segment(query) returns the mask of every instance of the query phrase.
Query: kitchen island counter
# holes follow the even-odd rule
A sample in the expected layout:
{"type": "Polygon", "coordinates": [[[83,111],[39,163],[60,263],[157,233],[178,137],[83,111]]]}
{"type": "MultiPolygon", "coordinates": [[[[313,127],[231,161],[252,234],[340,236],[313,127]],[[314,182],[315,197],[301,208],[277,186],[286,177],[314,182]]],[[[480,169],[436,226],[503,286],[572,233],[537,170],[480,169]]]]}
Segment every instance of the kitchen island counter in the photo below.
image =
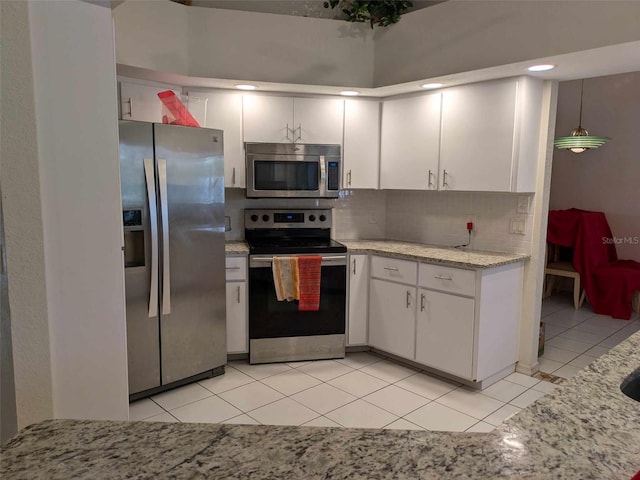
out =
{"type": "Polygon", "coordinates": [[[625,396],[618,388],[623,379],[640,365],[640,336],[638,332],[587,367],[568,382],[520,412],[490,433],[460,433],[305,427],[59,420],[48,420],[25,428],[3,448],[0,475],[2,479],[135,478],[177,478],[274,479],[433,478],[630,479],[640,467],[640,403],[625,396]]]}
{"type": "Polygon", "coordinates": [[[348,249],[350,253],[368,253],[395,257],[410,260],[415,260],[464,268],[491,268],[526,260],[530,255],[490,252],[422,244],[416,243],[387,240],[340,240],[348,249]]]}

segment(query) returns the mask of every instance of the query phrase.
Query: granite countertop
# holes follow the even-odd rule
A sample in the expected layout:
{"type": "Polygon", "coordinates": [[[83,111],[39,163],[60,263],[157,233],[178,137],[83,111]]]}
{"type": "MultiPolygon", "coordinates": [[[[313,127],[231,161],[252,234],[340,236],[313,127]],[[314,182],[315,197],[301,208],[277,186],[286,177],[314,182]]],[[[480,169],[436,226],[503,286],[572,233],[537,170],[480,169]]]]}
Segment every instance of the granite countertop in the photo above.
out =
{"type": "Polygon", "coordinates": [[[238,241],[225,241],[225,255],[247,255],[249,252],[249,248],[245,241],[242,240],[238,241]]]}
{"type": "Polygon", "coordinates": [[[529,259],[530,255],[500,253],[460,249],[405,242],[385,240],[339,240],[346,245],[350,253],[361,252],[379,254],[413,260],[419,260],[446,265],[473,268],[490,268],[517,262],[529,259]]]}
{"type": "Polygon", "coordinates": [[[640,403],[625,396],[618,387],[624,378],[640,365],[640,336],[638,332],[587,367],[566,383],[523,410],[490,433],[460,433],[305,427],[59,420],[49,420],[26,427],[1,451],[0,476],[4,480],[16,479],[163,478],[187,479],[206,478],[245,479],[397,479],[412,478],[435,479],[487,478],[542,479],[630,479],[640,467],[640,403]]]}

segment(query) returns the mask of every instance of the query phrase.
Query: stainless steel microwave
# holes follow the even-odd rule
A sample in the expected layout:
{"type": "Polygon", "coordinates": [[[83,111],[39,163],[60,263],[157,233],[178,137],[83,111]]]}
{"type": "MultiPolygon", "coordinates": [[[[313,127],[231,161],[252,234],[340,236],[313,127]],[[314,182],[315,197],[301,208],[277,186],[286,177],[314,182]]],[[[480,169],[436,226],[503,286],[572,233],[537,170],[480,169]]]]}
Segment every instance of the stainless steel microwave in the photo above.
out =
{"type": "Polygon", "coordinates": [[[281,197],[322,198],[338,198],[341,181],[341,145],[284,144],[266,143],[245,143],[246,161],[246,198],[281,197]]]}

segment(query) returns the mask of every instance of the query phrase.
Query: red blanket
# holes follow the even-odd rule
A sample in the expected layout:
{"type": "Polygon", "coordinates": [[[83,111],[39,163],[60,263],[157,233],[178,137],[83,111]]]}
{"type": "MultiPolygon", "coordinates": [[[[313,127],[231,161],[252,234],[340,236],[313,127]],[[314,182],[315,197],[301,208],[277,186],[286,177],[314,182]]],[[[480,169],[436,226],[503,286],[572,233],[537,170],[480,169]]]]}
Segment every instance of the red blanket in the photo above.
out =
{"type": "Polygon", "coordinates": [[[298,256],[299,280],[299,300],[298,311],[319,311],[320,295],[321,271],[322,256],[298,256]]]}
{"type": "Polygon", "coordinates": [[[604,213],[577,209],[549,211],[547,240],[551,243],[567,247],[573,247],[573,266],[579,274],[589,302],[596,313],[629,319],[631,314],[631,298],[640,280],[640,263],[631,261],[618,261],[612,234],[604,213]]]}

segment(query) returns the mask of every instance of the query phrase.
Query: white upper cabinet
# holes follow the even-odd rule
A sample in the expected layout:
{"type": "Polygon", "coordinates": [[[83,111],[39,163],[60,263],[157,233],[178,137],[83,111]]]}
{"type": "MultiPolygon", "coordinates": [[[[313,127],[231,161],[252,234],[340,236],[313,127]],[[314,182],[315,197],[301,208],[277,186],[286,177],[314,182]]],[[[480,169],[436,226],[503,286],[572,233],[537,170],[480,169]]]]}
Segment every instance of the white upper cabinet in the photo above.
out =
{"type": "Polygon", "coordinates": [[[380,109],[380,102],[367,100],[346,100],[344,117],[343,176],[343,189],[377,189],[379,184],[380,109]]]}
{"type": "Polygon", "coordinates": [[[293,98],[294,108],[293,123],[294,135],[293,133],[294,143],[313,144],[335,144],[342,145],[343,135],[344,109],[344,100],[329,98],[325,99],[315,98],[293,98]]]}
{"type": "Polygon", "coordinates": [[[542,81],[521,77],[454,87],[444,90],[442,113],[442,138],[440,158],[440,189],[466,191],[501,191],[506,192],[535,191],[535,169],[538,147],[542,81]]]}
{"type": "Polygon", "coordinates": [[[382,112],[380,173],[380,189],[403,189],[414,190],[437,189],[440,137],[441,93],[431,93],[418,96],[384,101],[382,112]]]}
{"type": "Polygon", "coordinates": [[[244,142],[328,144],[342,144],[344,108],[344,100],[338,99],[298,98],[256,95],[244,95],[243,104],[244,142]]]}
{"type": "Polygon", "coordinates": [[[289,97],[268,96],[258,95],[243,95],[243,110],[244,142],[251,142],[278,143],[290,143],[293,139],[292,135],[293,123],[293,99],[289,97]]]}
{"type": "Polygon", "coordinates": [[[201,100],[198,104],[203,104],[206,99],[206,116],[205,127],[223,130],[224,163],[225,167],[225,187],[232,187],[245,188],[245,166],[242,133],[242,116],[243,98],[241,93],[220,91],[212,92],[189,92],[189,98],[196,97],[201,100]]]}
{"type": "Polygon", "coordinates": [[[124,120],[133,120],[151,122],[162,123],[163,105],[157,94],[162,91],[173,90],[176,95],[180,95],[181,88],[177,87],[171,88],[146,85],[121,81],[120,84],[120,118],[124,120]]]}

